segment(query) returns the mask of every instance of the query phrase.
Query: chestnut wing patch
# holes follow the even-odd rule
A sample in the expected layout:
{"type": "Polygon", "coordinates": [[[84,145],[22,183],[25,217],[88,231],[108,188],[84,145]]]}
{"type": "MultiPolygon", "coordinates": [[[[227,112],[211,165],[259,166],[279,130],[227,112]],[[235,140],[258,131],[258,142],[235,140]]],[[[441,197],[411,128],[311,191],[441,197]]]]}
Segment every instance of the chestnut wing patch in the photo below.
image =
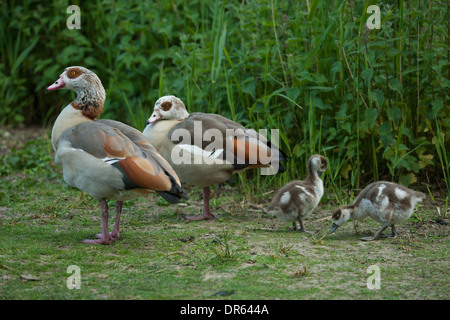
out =
{"type": "Polygon", "coordinates": [[[246,136],[233,137],[234,145],[234,154],[238,165],[239,164],[247,164],[252,165],[255,167],[269,167],[271,162],[271,152],[270,148],[258,139],[253,137],[246,136]]]}
{"type": "Polygon", "coordinates": [[[155,167],[146,159],[141,158],[137,156],[133,156],[131,157],[127,157],[117,162],[117,164],[122,170],[129,180],[131,180],[133,183],[141,188],[154,190],[157,191],[166,191],[171,189],[171,182],[169,177],[161,170],[157,170],[160,172],[156,172],[155,167]]]}
{"type": "Polygon", "coordinates": [[[154,163],[154,168],[158,168],[164,171],[169,175],[172,176],[176,184],[180,185],[181,184],[178,177],[173,169],[170,165],[157,151],[151,144],[145,136],[141,132],[134,128],[114,120],[104,119],[96,121],[117,129],[124,135],[133,142],[142,154],[141,155],[142,158],[148,159],[154,163]]]}
{"type": "Polygon", "coordinates": [[[118,128],[113,128],[103,123],[91,122],[81,124],[69,129],[65,133],[66,137],[71,143],[73,148],[80,149],[114,166],[120,170],[124,175],[123,180],[127,189],[139,188],[157,191],[170,191],[172,187],[171,179],[161,167],[157,160],[150,157],[141,150],[125,135],[118,128]]]}
{"type": "MultiPolygon", "coordinates": [[[[183,129],[189,132],[191,140],[191,145],[195,145],[196,142],[201,141],[201,145],[196,145],[209,153],[217,150],[207,150],[212,141],[221,146],[222,150],[227,150],[223,154],[229,156],[226,160],[232,163],[235,169],[253,168],[262,167],[269,167],[272,160],[273,153],[271,144],[266,138],[255,131],[247,129],[241,125],[220,115],[199,113],[191,113],[188,118],[172,128],[167,136],[171,139],[172,133],[178,129],[183,129]],[[214,132],[214,137],[211,141],[203,139],[205,132],[210,129],[214,132]],[[202,137],[195,139],[194,135],[201,131],[202,137]],[[201,130],[194,127],[201,125],[201,130]]],[[[285,156],[283,152],[279,151],[280,160],[284,160],[285,156]]]]}

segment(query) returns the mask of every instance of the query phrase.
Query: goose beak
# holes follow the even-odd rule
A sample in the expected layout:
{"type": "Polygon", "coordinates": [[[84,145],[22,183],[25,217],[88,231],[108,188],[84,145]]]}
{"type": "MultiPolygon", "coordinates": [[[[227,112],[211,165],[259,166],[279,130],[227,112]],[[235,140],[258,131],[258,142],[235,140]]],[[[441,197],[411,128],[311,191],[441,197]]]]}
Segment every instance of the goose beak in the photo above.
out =
{"type": "Polygon", "coordinates": [[[332,233],[340,226],[335,223],[333,223],[331,228],[330,233],[332,233]]]}
{"type": "Polygon", "coordinates": [[[159,120],[160,118],[161,120],[161,113],[160,115],[159,111],[155,110],[147,121],[147,124],[150,124],[155,122],[159,120]]]}
{"type": "Polygon", "coordinates": [[[66,84],[65,83],[62,77],[60,77],[60,78],[53,83],[53,84],[48,87],[47,86],[47,91],[50,91],[59,89],[65,87],[66,84]]]}

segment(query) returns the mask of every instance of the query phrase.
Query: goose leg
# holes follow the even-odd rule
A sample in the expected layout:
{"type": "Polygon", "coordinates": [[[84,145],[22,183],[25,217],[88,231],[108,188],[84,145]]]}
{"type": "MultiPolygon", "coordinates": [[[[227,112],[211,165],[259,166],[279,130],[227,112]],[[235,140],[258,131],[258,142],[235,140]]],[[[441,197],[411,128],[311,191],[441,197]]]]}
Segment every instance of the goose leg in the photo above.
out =
{"type": "Polygon", "coordinates": [[[116,201],[116,218],[114,226],[113,232],[110,234],[113,241],[117,240],[119,237],[119,230],[120,218],[122,211],[123,205],[123,201],[116,201]]]}
{"type": "Polygon", "coordinates": [[[371,237],[366,237],[360,238],[360,240],[365,241],[372,241],[377,239],[381,236],[383,231],[390,225],[386,222],[387,223],[384,223],[380,229],[376,234],[371,237]]]}
{"type": "Polygon", "coordinates": [[[298,219],[300,225],[300,229],[299,227],[294,221],[294,230],[299,230],[300,232],[311,233],[312,233],[311,231],[307,231],[304,227],[302,219],[299,216],[298,219]]]}
{"type": "MultiPolygon", "coordinates": [[[[122,211],[123,205],[123,201],[116,201],[116,218],[113,231],[109,233],[113,241],[117,240],[119,237],[119,230],[120,218],[122,211]]],[[[103,233],[101,232],[95,235],[96,240],[97,239],[101,239],[103,233]]]]}
{"type": "Polygon", "coordinates": [[[196,220],[208,220],[214,218],[214,217],[210,211],[210,207],[209,204],[211,196],[210,188],[208,187],[204,187],[202,191],[203,197],[204,206],[203,215],[185,216],[184,217],[187,221],[196,220]]]}
{"type": "Polygon", "coordinates": [[[112,239],[109,233],[108,228],[108,207],[107,203],[105,199],[103,199],[99,201],[100,210],[102,215],[102,235],[100,239],[91,240],[87,239],[82,240],[83,243],[92,244],[105,244],[105,245],[110,243],[112,239]]]}
{"type": "Polygon", "coordinates": [[[397,233],[396,230],[395,225],[391,225],[391,234],[386,234],[384,233],[379,236],[382,238],[387,238],[392,237],[390,238],[395,238],[397,233]]]}
{"type": "Polygon", "coordinates": [[[395,226],[393,223],[391,226],[391,237],[394,238],[395,238],[397,233],[396,230],[395,226]]]}

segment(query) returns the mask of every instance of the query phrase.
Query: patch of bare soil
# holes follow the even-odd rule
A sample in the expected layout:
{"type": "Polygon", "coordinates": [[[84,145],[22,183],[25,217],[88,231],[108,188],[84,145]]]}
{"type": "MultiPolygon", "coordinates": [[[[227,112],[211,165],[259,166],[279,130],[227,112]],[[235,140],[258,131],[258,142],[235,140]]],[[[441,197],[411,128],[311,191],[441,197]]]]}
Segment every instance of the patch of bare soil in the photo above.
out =
{"type": "Polygon", "coordinates": [[[0,156],[10,153],[12,149],[20,149],[28,142],[34,140],[38,138],[44,138],[49,136],[48,130],[41,127],[35,126],[30,126],[32,127],[14,128],[0,127],[0,156]]]}

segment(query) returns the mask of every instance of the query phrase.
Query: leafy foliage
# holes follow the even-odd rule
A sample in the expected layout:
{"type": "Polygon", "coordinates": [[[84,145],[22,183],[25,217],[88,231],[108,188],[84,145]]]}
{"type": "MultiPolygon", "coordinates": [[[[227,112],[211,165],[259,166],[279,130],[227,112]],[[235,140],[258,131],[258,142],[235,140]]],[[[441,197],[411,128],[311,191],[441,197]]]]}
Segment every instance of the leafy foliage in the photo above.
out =
{"type": "Polygon", "coordinates": [[[8,175],[14,172],[21,171],[33,177],[43,174],[45,177],[50,178],[55,177],[56,173],[51,170],[53,163],[53,158],[51,152],[51,147],[47,140],[37,138],[36,140],[27,142],[22,149],[12,149],[10,154],[7,154],[0,157],[0,176],[8,175]]]}
{"type": "MultiPolygon", "coordinates": [[[[370,30],[366,27],[367,7],[374,1],[256,1],[214,1],[208,0],[138,1],[110,0],[74,3],[81,7],[81,29],[69,30],[66,26],[68,4],[60,1],[42,4],[39,0],[5,1],[0,3],[0,92],[2,99],[0,123],[12,125],[34,123],[51,124],[61,109],[68,101],[67,93],[45,94],[44,90],[68,65],[83,65],[95,71],[103,81],[108,97],[103,118],[117,118],[142,130],[156,100],[162,94],[174,94],[184,100],[190,112],[198,111],[219,113],[256,129],[280,129],[280,146],[291,156],[288,172],[276,180],[280,184],[305,173],[306,160],[312,152],[322,153],[330,159],[330,169],[325,176],[333,187],[348,184],[357,187],[371,180],[387,179],[399,181],[406,185],[413,183],[427,172],[430,181],[435,182],[448,158],[449,98],[450,76],[449,3],[430,1],[398,1],[380,4],[382,28],[370,30]]],[[[272,178],[261,183],[274,183],[272,178]]]]}

